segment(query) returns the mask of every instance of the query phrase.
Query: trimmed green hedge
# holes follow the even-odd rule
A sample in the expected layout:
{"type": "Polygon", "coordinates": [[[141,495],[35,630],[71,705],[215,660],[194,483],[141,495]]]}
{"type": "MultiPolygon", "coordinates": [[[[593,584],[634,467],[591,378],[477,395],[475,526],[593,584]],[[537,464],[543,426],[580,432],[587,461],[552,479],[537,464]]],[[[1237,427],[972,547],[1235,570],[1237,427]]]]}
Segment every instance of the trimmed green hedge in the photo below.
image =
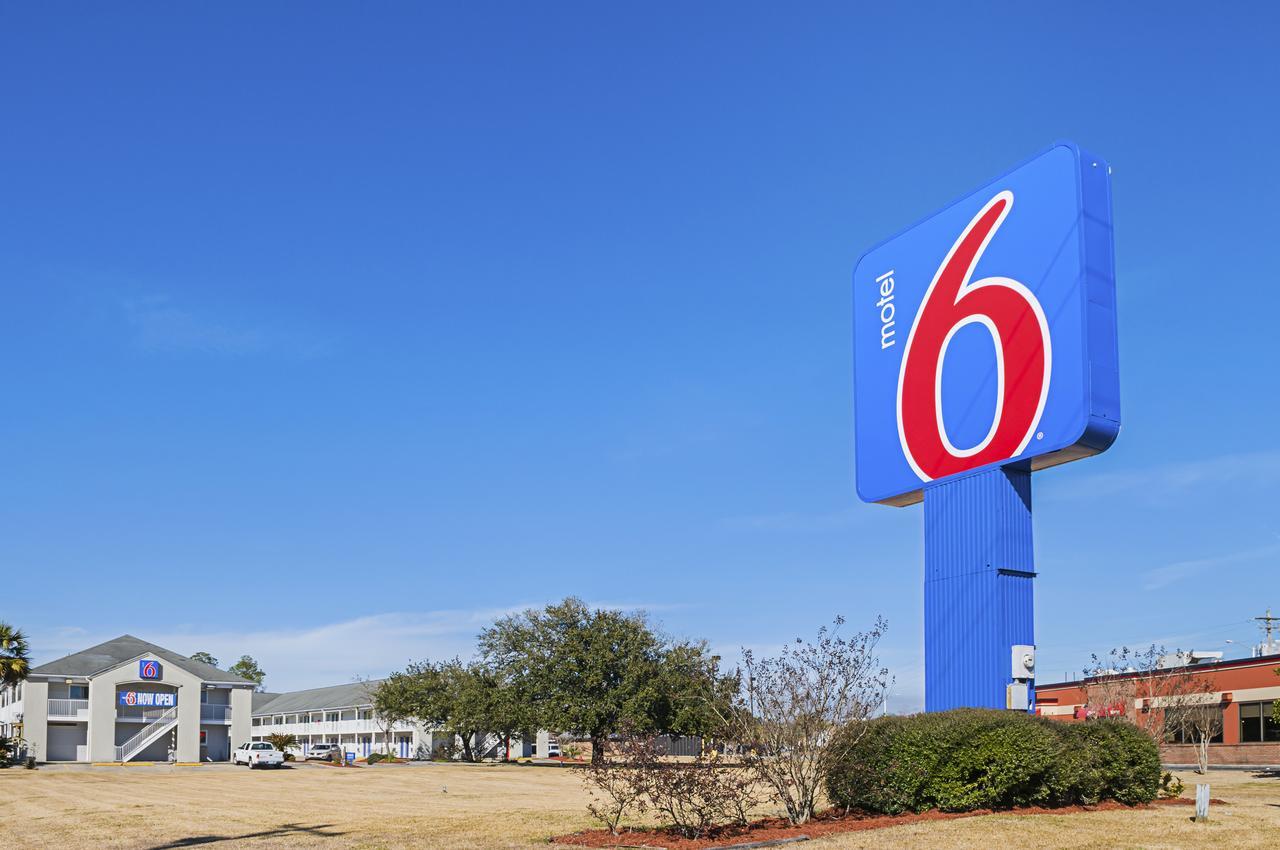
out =
{"type": "Polygon", "coordinates": [[[1079,724],[1056,722],[1018,712],[967,709],[939,713],[880,718],[871,722],[857,741],[848,742],[856,726],[841,733],[847,751],[826,777],[829,799],[837,806],[887,814],[934,809],[954,811],[1034,805],[1092,804],[1107,798],[1128,804],[1151,802],[1159,790],[1160,768],[1158,749],[1148,735],[1125,721],[1103,720],[1079,724]]]}

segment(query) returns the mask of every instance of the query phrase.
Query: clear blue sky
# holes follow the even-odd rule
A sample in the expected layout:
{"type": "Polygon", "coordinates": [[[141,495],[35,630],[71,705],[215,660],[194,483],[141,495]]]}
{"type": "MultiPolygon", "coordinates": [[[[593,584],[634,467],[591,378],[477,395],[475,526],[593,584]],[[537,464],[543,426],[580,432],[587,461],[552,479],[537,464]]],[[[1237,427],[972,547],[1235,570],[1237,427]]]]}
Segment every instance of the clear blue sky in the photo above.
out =
{"type": "Polygon", "coordinates": [[[770,647],[842,613],[856,626],[887,615],[898,708],[920,704],[922,512],[859,504],[853,492],[850,271],[861,251],[1059,138],[1093,148],[1113,162],[1125,430],[1109,453],[1035,478],[1041,677],[1054,680],[1114,644],[1157,641],[1208,650],[1256,640],[1250,618],[1279,603],[1280,501],[1276,159],[1279,21],[1268,4],[1109,3],[895,6],[891,4],[309,4],[8,4],[0,17],[0,279],[4,414],[0,419],[2,618],[31,632],[39,659],[127,631],[181,650],[257,655],[274,687],[321,685],[460,650],[493,612],[576,594],[595,602],[648,607],[671,633],[709,638],[717,648],[770,647]]]}

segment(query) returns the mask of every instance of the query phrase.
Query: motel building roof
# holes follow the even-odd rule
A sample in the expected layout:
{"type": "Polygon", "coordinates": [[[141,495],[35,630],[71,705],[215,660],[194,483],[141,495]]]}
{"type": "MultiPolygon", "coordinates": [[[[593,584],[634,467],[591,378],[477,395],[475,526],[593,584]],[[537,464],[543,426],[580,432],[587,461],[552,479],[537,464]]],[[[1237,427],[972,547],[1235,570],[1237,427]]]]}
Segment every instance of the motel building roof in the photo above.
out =
{"type": "Polygon", "coordinates": [[[371,680],[283,693],[254,693],[252,712],[254,717],[314,711],[371,707],[372,703],[371,690],[385,680],[371,680]]]}
{"type": "Polygon", "coordinates": [[[154,657],[183,670],[209,684],[252,687],[254,683],[228,671],[193,659],[127,634],[36,667],[30,670],[27,678],[52,680],[56,679],[87,680],[130,661],[145,657],[154,657]]]}

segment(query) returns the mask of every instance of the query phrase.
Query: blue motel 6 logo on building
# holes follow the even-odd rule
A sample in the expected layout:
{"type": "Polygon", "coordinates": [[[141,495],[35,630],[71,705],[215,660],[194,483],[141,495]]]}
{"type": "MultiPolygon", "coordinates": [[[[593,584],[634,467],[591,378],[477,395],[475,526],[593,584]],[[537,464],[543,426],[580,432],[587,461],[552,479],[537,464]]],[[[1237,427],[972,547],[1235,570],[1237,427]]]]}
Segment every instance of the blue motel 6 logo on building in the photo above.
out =
{"type": "Polygon", "coordinates": [[[161,678],[161,666],[157,661],[145,659],[139,661],[139,678],[147,680],[155,680],[161,678]]]}
{"type": "Polygon", "coordinates": [[[862,500],[904,506],[921,500],[923,486],[985,468],[1020,465],[1033,471],[1105,451],[1119,431],[1120,419],[1109,166],[1071,143],[1060,143],[862,255],[853,275],[857,490],[862,500]]]}

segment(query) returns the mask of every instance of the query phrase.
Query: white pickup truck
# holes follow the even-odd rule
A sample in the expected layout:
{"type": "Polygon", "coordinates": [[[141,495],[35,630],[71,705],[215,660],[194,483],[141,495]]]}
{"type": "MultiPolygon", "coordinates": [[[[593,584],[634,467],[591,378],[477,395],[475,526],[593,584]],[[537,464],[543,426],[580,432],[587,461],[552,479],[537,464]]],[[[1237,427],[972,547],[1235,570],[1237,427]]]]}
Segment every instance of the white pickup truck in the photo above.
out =
{"type": "Polygon", "coordinates": [[[266,742],[248,742],[233,751],[232,760],[233,764],[246,764],[251,769],[258,767],[281,767],[284,762],[284,754],[266,742]]]}

